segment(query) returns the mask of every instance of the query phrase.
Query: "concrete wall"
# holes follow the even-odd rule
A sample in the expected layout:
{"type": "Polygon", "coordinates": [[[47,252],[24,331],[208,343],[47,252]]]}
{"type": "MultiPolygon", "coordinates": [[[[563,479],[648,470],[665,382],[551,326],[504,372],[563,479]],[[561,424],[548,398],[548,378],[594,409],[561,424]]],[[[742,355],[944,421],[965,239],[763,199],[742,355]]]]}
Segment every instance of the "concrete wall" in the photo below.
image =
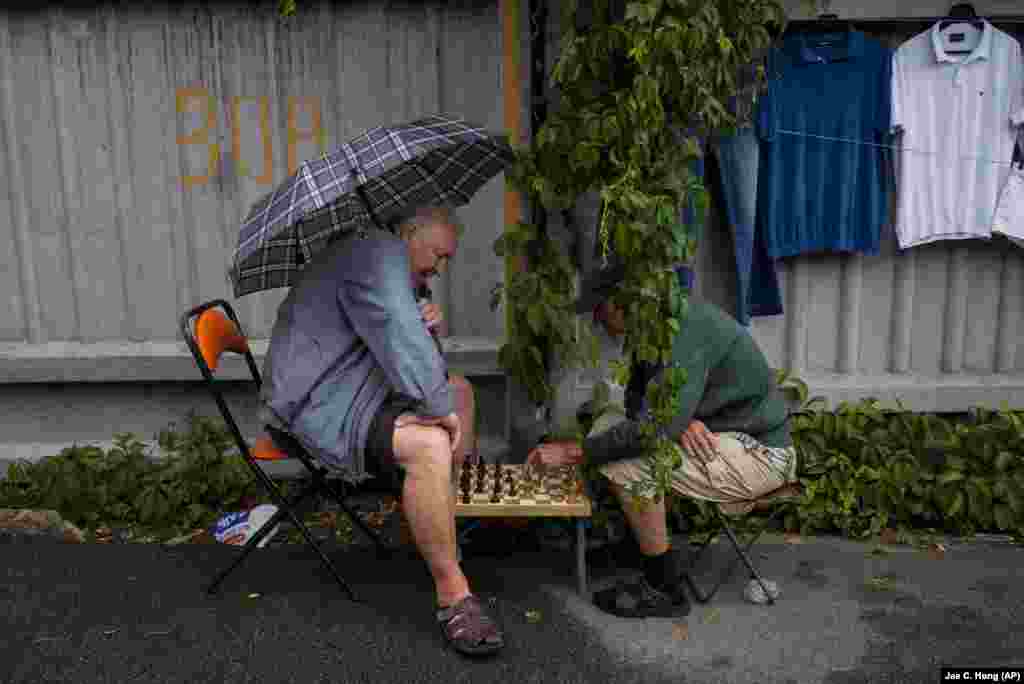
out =
{"type": "MultiPolygon", "coordinates": [[[[48,453],[74,439],[105,441],[122,429],[149,436],[192,406],[215,412],[179,334],[178,315],[200,302],[230,295],[227,270],[239,227],[250,206],[307,159],[369,127],[441,112],[456,114],[500,132],[504,131],[501,16],[497,2],[336,2],[308,0],[287,23],[277,17],[277,2],[159,3],[65,9],[43,5],[31,10],[0,9],[0,169],[0,359],[0,458],[48,453]]],[[[488,292],[503,276],[503,264],[491,247],[503,229],[504,178],[499,175],[459,212],[467,228],[458,252],[434,293],[446,316],[445,345],[453,370],[484,380],[494,376],[505,316],[488,308],[488,292]]],[[[283,290],[251,295],[234,303],[261,360],[283,290]]],[[[244,399],[240,406],[242,423],[253,427],[254,405],[244,399]]],[[[486,413],[504,419],[505,409],[482,398],[486,413]]],[[[228,365],[227,377],[245,378],[243,364],[228,365]]],[[[233,392],[242,400],[251,384],[233,392]]]]}
{"type": "MultiPolygon", "coordinates": [[[[51,343],[180,342],[176,317],[193,305],[228,293],[227,269],[240,224],[251,205],[305,160],[369,127],[405,121],[435,112],[454,112],[499,131],[502,127],[500,20],[496,3],[340,3],[307,1],[295,19],[283,25],[276,15],[276,1],[256,9],[244,4],[128,7],[0,13],[0,158],[9,171],[0,185],[0,242],[6,246],[0,271],[0,339],[6,359],[35,350],[52,350],[55,359],[66,355],[51,343]]],[[[502,177],[491,181],[461,216],[470,228],[437,294],[446,311],[451,335],[500,337],[503,319],[477,294],[501,278],[492,245],[502,229],[502,177]]],[[[239,302],[240,313],[254,338],[267,337],[284,290],[248,296],[239,302]]],[[[88,355],[93,348],[75,348],[77,356],[88,355]]]]}

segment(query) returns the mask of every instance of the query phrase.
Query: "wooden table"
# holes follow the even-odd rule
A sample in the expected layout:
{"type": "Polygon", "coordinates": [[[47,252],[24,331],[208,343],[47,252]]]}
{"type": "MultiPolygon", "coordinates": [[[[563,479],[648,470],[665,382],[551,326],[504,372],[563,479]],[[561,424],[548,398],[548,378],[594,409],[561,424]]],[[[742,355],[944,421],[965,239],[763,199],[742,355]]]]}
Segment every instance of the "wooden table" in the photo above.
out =
{"type": "MultiPolygon", "coordinates": [[[[575,538],[577,586],[579,594],[587,599],[586,536],[585,520],[591,518],[593,509],[592,500],[587,491],[586,485],[577,468],[575,482],[579,484],[574,496],[575,501],[548,501],[542,496],[534,497],[525,492],[518,493],[518,503],[502,495],[500,502],[489,502],[493,477],[489,478],[483,493],[474,494],[474,500],[464,504],[458,475],[453,483],[455,499],[455,517],[460,518],[509,518],[513,517],[548,518],[575,518],[576,533],[575,538]]],[[[503,465],[501,473],[510,472],[522,478],[522,465],[503,465]]],[[[475,473],[470,490],[475,490],[475,473]]],[[[493,469],[494,465],[487,465],[487,469],[493,469]]],[[[472,472],[476,472],[474,465],[472,472]]]]}

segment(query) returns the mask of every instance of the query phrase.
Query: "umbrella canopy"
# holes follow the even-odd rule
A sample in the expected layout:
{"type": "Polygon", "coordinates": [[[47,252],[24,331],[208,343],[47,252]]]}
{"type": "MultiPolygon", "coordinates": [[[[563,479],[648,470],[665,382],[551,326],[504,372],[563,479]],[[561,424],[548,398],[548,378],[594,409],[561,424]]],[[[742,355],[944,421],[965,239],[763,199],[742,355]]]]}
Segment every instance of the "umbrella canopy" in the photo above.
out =
{"type": "Polygon", "coordinates": [[[399,126],[373,128],[317,159],[306,161],[282,184],[256,203],[242,226],[231,269],[235,298],[254,292],[290,286],[315,252],[324,247],[335,234],[357,228],[361,233],[372,223],[380,227],[407,209],[430,205],[454,207],[465,205],[480,188],[512,162],[514,156],[505,136],[493,135],[480,126],[438,114],[399,126]]]}

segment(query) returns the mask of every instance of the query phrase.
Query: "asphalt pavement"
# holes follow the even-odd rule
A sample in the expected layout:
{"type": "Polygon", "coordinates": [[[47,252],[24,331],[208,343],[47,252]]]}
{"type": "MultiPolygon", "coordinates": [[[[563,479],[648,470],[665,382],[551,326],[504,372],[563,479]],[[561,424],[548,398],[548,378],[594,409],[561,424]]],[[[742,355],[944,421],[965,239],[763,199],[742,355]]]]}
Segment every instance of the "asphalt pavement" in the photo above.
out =
{"type": "MultiPolygon", "coordinates": [[[[238,551],[218,545],[63,544],[40,538],[0,544],[0,683],[250,682],[486,682],[490,684],[546,682],[790,684],[884,682],[938,682],[940,666],[1024,666],[1024,590],[1020,589],[1024,548],[1013,544],[946,541],[943,555],[897,545],[875,555],[874,546],[826,536],[797,540],[768,535],[754,550],[762,574],[779,583],[782,593],[774,607],[745,603],[739,571],[707,607],[695,604],[688,618],[624,620],[604,614],[576,594],[572,553],[505,546],[500,553],[467,552],[464,567],[476,592],[492,602],[506,631],[507,647],[497,657],[473,662],[446,648],[433,618],[431,584],[422,561],[406,550],[382,559],[371,551],[336,548],[331,554],[364,602],[351,603],[305,547],[268,548],[255,554],[226,582],[221,596],[207,598],[201,586],[238,551]]],[[[592,589],[636,571],[602,550],[591,553],[592,589]]],[[[699,577],[729,560],[732,552],[723,539],[695,569],[699,577]]]]}

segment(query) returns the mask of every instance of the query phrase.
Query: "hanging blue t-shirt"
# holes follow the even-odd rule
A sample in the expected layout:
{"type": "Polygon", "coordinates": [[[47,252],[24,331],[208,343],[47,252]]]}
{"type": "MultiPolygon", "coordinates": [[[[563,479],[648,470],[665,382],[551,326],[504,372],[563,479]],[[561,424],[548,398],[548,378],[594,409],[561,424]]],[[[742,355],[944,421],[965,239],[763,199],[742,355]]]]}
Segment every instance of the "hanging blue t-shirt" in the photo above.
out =
{"type": "Polygon", "coordinates": [[[882,151],[889,135],[892,50],[859,31],[790,35],[769,55],[768,92],[760,101],[756,129],[762,142],[758,186],[758,230],[763,232],[768,254],[772,259],[816,252],[855,252],[878,254],[880,234],[889,214],[888,190],[882,151]]]}

